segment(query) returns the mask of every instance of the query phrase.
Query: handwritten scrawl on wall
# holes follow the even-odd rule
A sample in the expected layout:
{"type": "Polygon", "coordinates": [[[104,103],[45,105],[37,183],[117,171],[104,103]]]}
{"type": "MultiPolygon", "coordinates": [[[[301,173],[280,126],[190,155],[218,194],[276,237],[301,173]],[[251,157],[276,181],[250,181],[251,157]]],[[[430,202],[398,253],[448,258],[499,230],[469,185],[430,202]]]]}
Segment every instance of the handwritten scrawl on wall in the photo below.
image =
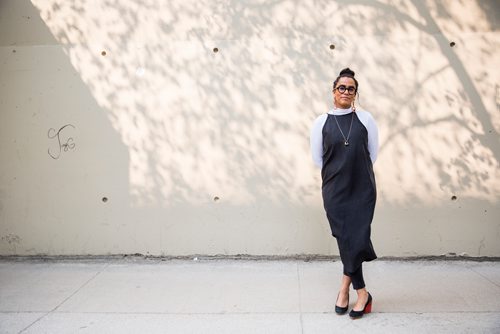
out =
{"type": "Polygon", "coordinates": [[[54,159],[59,159],[62,152],[66,152],[70,150],[75,150],[75,144],[73,138],[69,136],[70,132],[68,132],[71,128],[74,129],[76,127],[71,124],[66,124],[56,131],[53,127],[48,130],[48,138],[52,140],[52,147],[49,148],[48,151],[49,156],[54,159]]]}

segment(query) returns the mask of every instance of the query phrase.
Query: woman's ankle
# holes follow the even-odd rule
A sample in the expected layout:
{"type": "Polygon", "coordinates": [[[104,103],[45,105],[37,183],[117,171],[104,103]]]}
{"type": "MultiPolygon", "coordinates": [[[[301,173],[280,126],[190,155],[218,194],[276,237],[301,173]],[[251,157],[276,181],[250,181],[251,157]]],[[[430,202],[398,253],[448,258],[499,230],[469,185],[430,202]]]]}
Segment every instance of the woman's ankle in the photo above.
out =
{"type": "Polygon", "coordinates": [[[357,289],[356,290],[356,291],[359,297],[360,296],[368,296],[368,292],[364,286],[363,288],[357,289]]]}

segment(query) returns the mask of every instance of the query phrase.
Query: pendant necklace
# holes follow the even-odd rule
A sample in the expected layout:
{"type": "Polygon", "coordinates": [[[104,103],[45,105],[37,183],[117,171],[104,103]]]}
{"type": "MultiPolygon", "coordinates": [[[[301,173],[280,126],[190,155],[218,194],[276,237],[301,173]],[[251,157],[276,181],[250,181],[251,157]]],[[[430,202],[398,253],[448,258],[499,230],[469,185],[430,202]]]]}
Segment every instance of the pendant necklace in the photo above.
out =
{"type": "Polygon", "coordinates": [[[347,146],[349,145],[349,141],[348,141],[350,136],[353,122],[354,115],[354,111],[353,110],[352,115],[351,122],[349,130],[347,137],[347,139],[343,132],[338,122],[335,114],[333,115],[335,119],[336,123],[341,134],[344,139],[344,145],[347,146]]]}

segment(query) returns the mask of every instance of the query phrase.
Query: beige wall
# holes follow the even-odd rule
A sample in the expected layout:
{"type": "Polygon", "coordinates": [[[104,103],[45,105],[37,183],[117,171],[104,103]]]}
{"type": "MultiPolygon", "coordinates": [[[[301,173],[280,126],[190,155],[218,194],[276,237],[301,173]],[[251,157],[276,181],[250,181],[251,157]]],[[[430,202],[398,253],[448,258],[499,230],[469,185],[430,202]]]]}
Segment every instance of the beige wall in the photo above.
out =
{"type": "Polygon", "coordinates": [[[107,2],[95,0],[0,0],[0,254],[106,254],[139,253],[157,255],[218,254],[288,255],[297,254],[338,254],[321,204],[319,171],[313,167],[308,146],[309,128],[314,118],[331,107],[331,84],[339,70],[347,65],[356,71],[360,84],[360,106],[374,114],[381,132],[381,150],[376,166],[378,204],[373,225],[373,241],[379,256],[414,256],[453,253],[474,256],[500,256],[500,114],[499,5],[497,1],[237,1],[161,0],[107,2]]]}

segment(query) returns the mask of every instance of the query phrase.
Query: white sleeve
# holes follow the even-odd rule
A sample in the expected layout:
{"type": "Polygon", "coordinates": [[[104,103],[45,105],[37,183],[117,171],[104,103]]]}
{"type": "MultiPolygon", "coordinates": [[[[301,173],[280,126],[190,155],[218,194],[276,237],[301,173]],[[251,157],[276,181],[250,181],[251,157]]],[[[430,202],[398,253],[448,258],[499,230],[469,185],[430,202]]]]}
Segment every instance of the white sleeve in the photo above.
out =
{"type": "Polygon", "coordinates": [[[313,124],[311,129],[310,140],[310,146],[312,157],[314,163],[318,168],[322,168],[323,160],[323,138],[322,134],[323,128],[327,118],[327,114],[324,114],[318,117],[317,117],[313,124]]]}
{"type": "Polygon", "coordinates": [[[367,130],[368,134],[368,148],[372,162],[375,163],[378,155],[379,143],[378,132],[378,128],[375,121],[373,117],[369,112],[363,111],[356,111],[358,117],[363,124],[367,130]]]}

